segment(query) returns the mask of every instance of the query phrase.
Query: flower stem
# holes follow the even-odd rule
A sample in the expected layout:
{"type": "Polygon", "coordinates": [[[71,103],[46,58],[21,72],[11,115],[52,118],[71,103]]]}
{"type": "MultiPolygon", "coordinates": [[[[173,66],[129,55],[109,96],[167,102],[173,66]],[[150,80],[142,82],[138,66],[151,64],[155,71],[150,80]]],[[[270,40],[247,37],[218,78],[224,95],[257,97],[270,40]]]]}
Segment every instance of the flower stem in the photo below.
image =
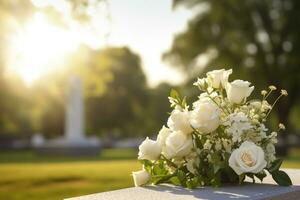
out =
{"type": "Polygon", "coordinates": [[[281,95],[283,94],[279,95],[272,105],[271,108],[266,115],[265,119],[266,118],[267,118],[271,112],[273,108],[278,101],[283,95],[281,95]]]}
{"type": "Polygon", "coordinates": [[[167,162],[167,164],[173,167],[177,168],[178,166],[173,162],[169,159],[167,158],[163,155],[161,155],[163,159],[167,162]]]}
{"type": "Polygon", "coordinates": [[[229,112],[222,107],[209,95],[208,96],[221,110],[225,113],[223,114],[230,114],[225,112],[229,112]]]}

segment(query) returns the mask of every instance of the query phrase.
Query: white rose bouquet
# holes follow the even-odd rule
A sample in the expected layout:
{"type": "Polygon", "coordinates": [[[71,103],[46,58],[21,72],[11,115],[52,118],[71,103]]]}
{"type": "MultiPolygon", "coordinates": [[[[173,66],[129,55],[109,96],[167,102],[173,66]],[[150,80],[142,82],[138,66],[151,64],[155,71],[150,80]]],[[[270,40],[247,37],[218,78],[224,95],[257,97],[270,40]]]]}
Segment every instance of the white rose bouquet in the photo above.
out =
{"type": "Polygon", "coordinates": [[[221,69],[208,72],[206,78],[199,79],[193,84],[201,90],[198,100],[193,103],[191,107],[187,104],[186,98],[181,99],[176,91],[172,89],[169,100],[173,109],[167,122],[167,127],[163,126],[159,132],[156,140],[152,140],[147,137],[139,147],[138,158],[143,165],[143,170],[133,173],[134,182],[136,186],[148,184],[170,183],[190,188],[201,186],[218,186],[228,183],[242,183],[248,177],[255,181],[255,177],[262,181],[268,171],[279,185],[287,186],[292,184],[290,178],[285,172],[280,170],[282,160],[276,158],[274,145],[277,141],[277,133],[286,127],[280,123],[277,132],[271,132],[265,127],[265,123],[276,102],[283,96],[287,95],[286,90],[281,90],[280,95],[271,105],[268,101],[268,97],[276,90],[276,86],[269,86],[268,91],[262,90],[262,100],[247,100],[254,89],[250,82],[241,80],[228,81],[229,76],[233,71],[221,69]]]}

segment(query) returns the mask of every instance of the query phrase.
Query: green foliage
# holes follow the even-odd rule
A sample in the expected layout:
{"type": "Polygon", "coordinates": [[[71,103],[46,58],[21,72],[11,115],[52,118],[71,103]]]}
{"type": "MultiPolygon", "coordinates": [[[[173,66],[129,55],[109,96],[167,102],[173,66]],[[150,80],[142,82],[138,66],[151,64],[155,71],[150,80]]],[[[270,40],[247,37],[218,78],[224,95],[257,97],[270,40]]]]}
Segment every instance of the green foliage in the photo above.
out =
{"type": "Polygon", "coordinates": [[[274,161],[271,166],[268,170],[272,176],[272,177],[277,184],[283,186],[288,186],[292,185],[292,182],[290,178],[284,171],[280,170],[279,170],[283,161],[282,159],[278,159],[274,161]]]}
{"type": "Polygon", "coordinates": [[[260,172],[262,173],[255,174],[255,178],[256,176],[262,183],[263,179],[268,175],[265,173],[265,171],[260,172]]]}
{"type": "Polygon", "coordinates": [[[283,159],[279,159],[281,158],[277,159],[272,163],[270,168],[268,169],[271,173],[275,171],[278,171],[283,161],[283,159]]]}
{"type": "Polygon", "coordinates": [[[184,109],[185,107],[186,109],[187,103],[187,99],[186,95],[182,100],[180,97],[179,93],[174,89],[172,89],[170,93],[170,95],[169,99],[171,103],[171,107],[174,108],[177,106],[179,106],[184,109]]]}
{"type": "Polygon", "coordinates": [[[292,182],[290,178],[284,171],[278,170],[276,171],[275,171],[271,173],[272,177],[276,182],[279,185],[284,186],[288,186],[292,185],[292,182]]]}

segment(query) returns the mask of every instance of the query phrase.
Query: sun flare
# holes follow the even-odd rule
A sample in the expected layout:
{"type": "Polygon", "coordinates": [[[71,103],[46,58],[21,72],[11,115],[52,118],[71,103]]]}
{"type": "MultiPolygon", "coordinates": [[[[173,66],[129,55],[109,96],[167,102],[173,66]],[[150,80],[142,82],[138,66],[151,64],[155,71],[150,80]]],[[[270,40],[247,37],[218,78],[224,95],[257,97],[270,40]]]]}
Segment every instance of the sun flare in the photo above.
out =
{"type": "Polygon", "coordinates": [[[20,75],[23,80],[27,83],[30,84],[44,74],[48,72],[56,69],[61,66],[66,58],[66,56],[73,52],[77,48],[78,44],[74,34],[71,32],[62,28],[49,23],[44,15],[40,13],[36,13],[28,23],[24,27],[24,28],[12,36],[10,44],[10,52],[9,67],[15,72],[20,75]]]}

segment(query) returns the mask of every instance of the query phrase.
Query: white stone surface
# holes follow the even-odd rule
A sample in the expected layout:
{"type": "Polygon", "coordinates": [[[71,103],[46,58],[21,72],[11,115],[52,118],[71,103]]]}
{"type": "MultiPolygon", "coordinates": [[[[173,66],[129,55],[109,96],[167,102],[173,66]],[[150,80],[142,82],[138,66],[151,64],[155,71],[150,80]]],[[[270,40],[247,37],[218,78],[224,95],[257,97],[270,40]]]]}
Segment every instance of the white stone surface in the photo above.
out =
{"type": "Polygon", "coordinates": [[[100,193],[67,199],[68,200],[138,200],[193,200],[197,199],[204,200],[236,200],[234,199],[243,200],[295,200],[300,199],[300,170],[290,169],[284,169],[290,176],[294,185],[289,187],[276,186],[271,176],[266,177],[263,184],[259,183],[257,184],[247,183],[240,186],[226,186],[218,188],[207,187],[199,188],[192,190],[180,187],[176,187],[171,185],[149,186],[145,187],[135,187],[113,191],[100,193]]]}

